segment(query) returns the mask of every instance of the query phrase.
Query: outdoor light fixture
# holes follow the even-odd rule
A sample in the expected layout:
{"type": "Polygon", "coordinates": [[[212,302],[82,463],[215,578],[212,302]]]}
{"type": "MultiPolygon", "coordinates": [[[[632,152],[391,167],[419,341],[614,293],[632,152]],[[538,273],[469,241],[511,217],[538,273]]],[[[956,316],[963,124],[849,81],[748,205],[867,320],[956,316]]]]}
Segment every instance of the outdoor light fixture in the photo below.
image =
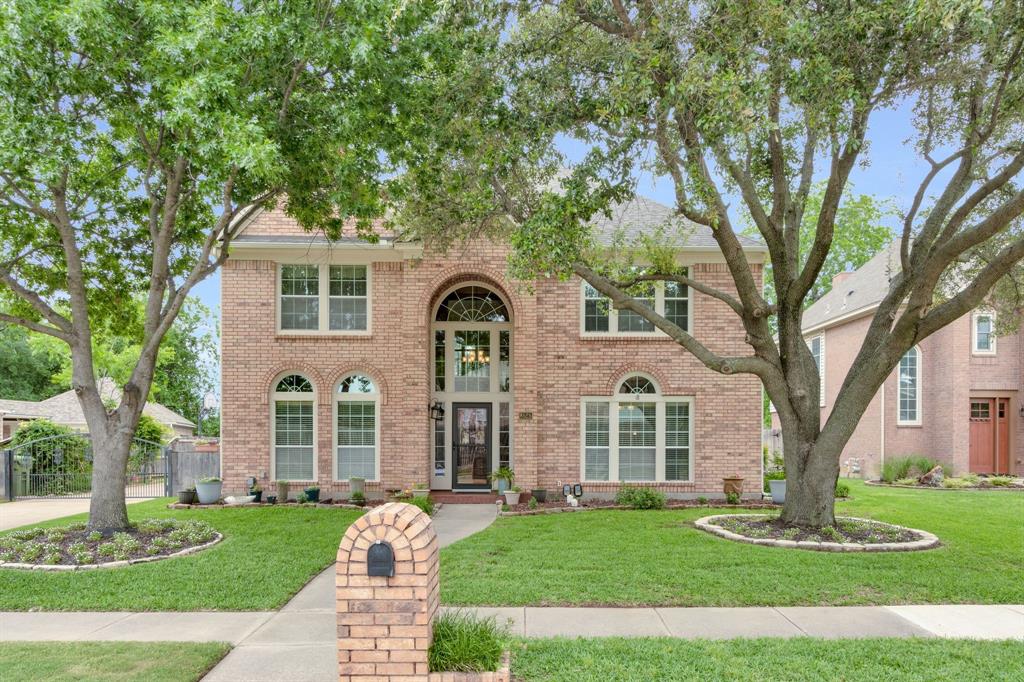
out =
{"type": "Polygon", "coordinates": [[[583,489],[581,483],[576,483],[573,488],[573,495],[577,498],[581,498],[583,494],[583,489]]]}
{"type": "Polygon", "coordinates": [[[430,416],[432,420],[439,421],[443,420],[445,413],[444,407],[440,401],[435,401],[429,408],[430,416]]]}
{"type": "Polygon", "coordinates": [[[571,485],[567,484],[565,484],[562,489],[562,493],[564,497],[568,497],[572,493],[572,489],[571,485]]]}
{"type": "Polygon", "coordinates": [[[1024,418],[1024,405],[1022,405],[1020,409],[1020,414],[1021,418],[1024,418]]]}

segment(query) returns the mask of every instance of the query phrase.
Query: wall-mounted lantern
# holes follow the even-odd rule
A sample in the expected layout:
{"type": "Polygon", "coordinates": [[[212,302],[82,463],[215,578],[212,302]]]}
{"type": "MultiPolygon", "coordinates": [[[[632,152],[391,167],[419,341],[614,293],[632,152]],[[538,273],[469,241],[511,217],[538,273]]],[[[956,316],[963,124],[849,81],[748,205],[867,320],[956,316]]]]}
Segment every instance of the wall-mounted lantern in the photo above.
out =
{"type": "Polygon", "coordinates": [[[583,496],[583,489],[581,483],[576,483],[573,488],[573,495],[578,499],[583,496]]]}
{"type": "Polygon", "coordinates": [[[393,548],[387,543],[379,540],[369,547],[367,554],[367,568],[369,576],[374,576],[393,577],[395,573],[393,548]]]}
{"type": "Polygon", "coordinates": [[[443,420],[445,413],[443,405],[440,401],[435,401],[429,408],[430,418],[435,421],[439,421],[443,420]]]}
{"type": "Polygon", "coordinates": [[[572,486],[569,484],[564,484],[562,488],[562,495],[566,498],[572,494],[572,486]]]}

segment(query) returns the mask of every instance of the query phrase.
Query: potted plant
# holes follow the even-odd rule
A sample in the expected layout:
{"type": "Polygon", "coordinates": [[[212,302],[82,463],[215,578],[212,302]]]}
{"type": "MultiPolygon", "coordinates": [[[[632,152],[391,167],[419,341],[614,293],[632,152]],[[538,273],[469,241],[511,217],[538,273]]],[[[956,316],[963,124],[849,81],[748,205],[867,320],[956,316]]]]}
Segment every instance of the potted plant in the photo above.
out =
{"type": "Polygon", "coordinates": [[[513,484],[515,476],[514,472],[509,467],[503,466],[488,477],[496,487],[499,495],[503,495],[508,488],[513,484]]]}
{"type": "Polygon", "coordinates": [[[424,497],[428,496],[429,492],[428,487],[426,483],[415,483],[412,488],[412,497],[424,497]]]}
{"type": "Polygon", "coordinates": [[[304,493],[307,501],[315,503],[319,501],[320,488],[317,486],[311,486],[304,489],[304,493]]]}
{"type": "Polygon", "coordinates": [[[218,477],[209,477],[198,480],[196,486],[196,493],[200,504],[212,504],[217,502],[221,498],[222,484],[222,479],[218,477]]]}
{"type": "Polygon", "coordinates": [[[276,483],[277,493],[277,498],[281,503],[285,503],[288,501],[289,483],[285,481],[278,480],[276,483]]]}
{"type": "Polygon", "coordinates": [[[546,489],[535,489],[531,491],[531,493],[533,498],[537,500],[538,503],[542,503],[546,502],[546,496],[547,492],[546,489]]]}
{"type": "Polygon", "coordinates": [[[196,490],[194,487],[188,488],[178,491],[178,501],[182,504],[194,504],[196,500],[196,490]]]}
{"type": "Polygon", "coordinates": [[[253,501],[258,503],[262,501],[262,494],[263,490],[261,486],[257,483],[250,488],[249,493],[250,496],[253,496],[253,501]]]}
{"type": "Polygon", "coordinates": [[[723,491],[727,496],[730,492],[741,496],[743,492],[743,478],[738,475],[723,477],[723,491]]]}
{"type": "Polygon", "coordinates": [[[266,500],[268,504],[273,505],[277,504],[277,499],[278,499],[276,495],[268,495],[267,500],[266,500]]]}
{"type": "Polygon", "coordinates": [[[767,472],[764,476],[769,493],[770,492],[773,503],[779,504],[783,504],[785,500],[786,486],[785,472],[781,470],[777,471],[767,472]]]}
{"type": "Polygon", "coordinates": [[[365,494],[365,478],[359,477],[353,477],[349,479],[350,491],[351,494],[359,493],[361,494],[365,494]]]}
{"type": "Polygon", "coordinates": [[[509,506],[514,506],[519,504],[519,500],[522,490],[517,486],[513,486],[504,493],[506,501],[509,506]]]}

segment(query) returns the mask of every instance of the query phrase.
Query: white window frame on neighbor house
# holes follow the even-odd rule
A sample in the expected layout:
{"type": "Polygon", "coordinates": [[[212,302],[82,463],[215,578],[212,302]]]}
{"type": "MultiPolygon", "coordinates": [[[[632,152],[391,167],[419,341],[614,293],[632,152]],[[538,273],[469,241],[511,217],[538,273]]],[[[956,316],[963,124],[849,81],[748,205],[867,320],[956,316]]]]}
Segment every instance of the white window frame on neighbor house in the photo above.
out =
{"type": "Polygon", "coordinates": [[[995,327],[996,317],[994,312],[986,311],[974,311],[972,314],[971,324],[972,336],[972,355],[989,356],[996,355],[996,350],[997,338],[995,332],[995,327]],[[978,343],[979,340],[978,329],[979,320],[987,318],[991,327],[989,333],[989,339],[990,343],[988,349],[980,349],[978,343]]]}
{"type": "Polygon", "coordinates": [[[817,363],[819,378],[819,407],[826,407],[826,396],[825,392],[826,386],[825,375],[826,362],[825,341],[825,334],[821,333],[807,339],[807,344],[817,363]],[[818,353],[814,352],[814,343],[818,342],[818,353]]]}
{"type": "Polygon", "coordinates": [[[644,373],[632,373],[617,384],[615,393],[610,396],[589,396],[581,398],[580,409],[580,478],[585,483],[618,483],[641,484],[666,483],[690,483],[694,482],[695,444],[695,402],[693,396],[673,396],[663,395],[656,381],[644,373]],[[653,403],[655,407],[655,478],[651,480],[635,480],[621,481],[619,474],[619,411],[621,406],[636,403],[653,403]],[[666,480],[666,405],[671,403],[682,403],[688,406],[688,443],[687,478],[666,480]],[[586,459],[587,449],[587,407],[591,404],[606,404],[608,408],[608,479],[587,479],[586,459]],[[623,384],[634,378],[641,378],[651,382],[656,392],[640,394],[620,393],[623,384]]]}
{"type": "Polygon", "coordinates": [[[318,459],[318,414],[317,387],[303,372],[287,371],[278,375],[273,381],[271,385],[270,416],[271,446],[271,479],[303,483],[313,483],[319,480],[318,459]],[[313,461],[312,478],[306,479],[279,479],[277,472],[277,452],[278,446],[276,441],[277,429],[277,402],[309,402],[312,406],[312,455],[313,461]],[[313,391],[310,392],[280,392],[276,390],[282,380],[293,375],[300,377],[308,382],[313,391]]]}
{"type": "Polygon", "coordinates": [[[914,346],[901,357],[896,369],[896,396],[897,426],[922,426],[922,412],[923,374],[922,370],[923,354],[918,346],[914,346]],[[915,386],[914,403],[915,419],[904,419],[900,381],[903,359],[913,353],[915,360],[915,386]]]}
{"type": "Polygon", "coordinates": [[[315,263],[301,262],[281,262],[276,263],[276,292],[275,296],[276,312],[276,333],[282,335],[368,336],[372,334],[372,296],[373,290],[372,263],[364,262],[315,263]],[[283,327],[282,323],[283,307],[282,302],[284,295],[282,289],[284,268],[288,266],[299,266],[314,267],[318,269],[318,323],[316,329],[292,329],[283,327]],[[330,271],[331,267],[363,267],[366,273],[366,329],[330,329],[330,303],[332,299],[363,298],[348,296],[331,296],[330,291],[330,271]]]}
{"type": "Polygon", "coordinates": [[[333,444],[332,457],[332,480],[337,481],[348,481],[348,478],[339,478],[339,469],[340,447],[339,418],[340,404],[344,402],[355,402],[374,403],[374,477],[366,477],[367,481],[377,482],[381,480],[380,436],[381,432],[380,393],[377,384],[369,374],[358,372],[352,372],[343,377],[336,385],[333,392],[332,423],[333,444]],[[354,378],[365,378],[373,388],[373,392],[340,392],[345,381],[354,378]]]}
{"type": "MultiPolygon", "coordinates": [[[[654,327],[649,331],[618,331],[620,311],[613,306],[611,300],[594,290],[597,296],[588,297],[588,291],[594,288],[581,278],[580,282],[579,327],[581,338],[647,338],[668,337],[660,329],[654,327]],[[587,300],[602,299],[607,302],[609,331],[587,331],[586,326],[586,306],[587,300]]],[[[665,281],[652,282],[654,289],[654,312],[665,317],[665,281]]],[[[692,334],[694,309],[694,297],[691,287],[686,287],[687,294],[685,298],[686,304],[687,326],[685,331],[692,334]]]]}

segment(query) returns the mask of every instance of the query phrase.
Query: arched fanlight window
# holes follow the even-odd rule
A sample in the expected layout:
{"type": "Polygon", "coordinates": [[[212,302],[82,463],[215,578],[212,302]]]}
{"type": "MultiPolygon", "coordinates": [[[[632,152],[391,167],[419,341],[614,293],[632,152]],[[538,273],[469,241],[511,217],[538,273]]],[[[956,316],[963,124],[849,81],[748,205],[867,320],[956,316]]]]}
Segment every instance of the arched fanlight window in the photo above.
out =
{"type": "Polygon", "coordinates": [[[348,480],[359,477],[368,480],[379,480],[378,428],[379,424],[379,394],[373,381],[365,375],[355,374],[346,377],[339,382],[335,395],[335,477],[339,480],[348,480]]]}
{"type": "Polygon", "coordinates": [[[436,317],[437,322],[507,322],[511,320],[506,306],[499,296],[485,287],[469,285],[457,289],[448,294],[439,307],[436,317]]]}
{"type": "Polygon", "coordinates": [[[295,374],[291,374],[280,379],[275,388],[275,393],[313,393],[313,387],[307,378],[301,375],[295,374]]]}
{"type": "Polygon", "coordinates": [[[315,426],[314,387],[307,378],[297,373],[283,376],[275,385],[272,400],[273,424],[273,478],[277,480],[316,481],[315,455],[315,426]]]}
{"type": "Polygon", "coordinates": [[[657,388],[651,379],[638,375],[627,377],[620,385],[618,393],[622,394],[645,395],[653,395],[658,393],[657,388]]]}
{"type": "Polygon", "coordinates": [[[351,375],[340,382],[338,386],[338,393],[373,394],[378,392],[372,380],[364,375],[351,375]]]}

